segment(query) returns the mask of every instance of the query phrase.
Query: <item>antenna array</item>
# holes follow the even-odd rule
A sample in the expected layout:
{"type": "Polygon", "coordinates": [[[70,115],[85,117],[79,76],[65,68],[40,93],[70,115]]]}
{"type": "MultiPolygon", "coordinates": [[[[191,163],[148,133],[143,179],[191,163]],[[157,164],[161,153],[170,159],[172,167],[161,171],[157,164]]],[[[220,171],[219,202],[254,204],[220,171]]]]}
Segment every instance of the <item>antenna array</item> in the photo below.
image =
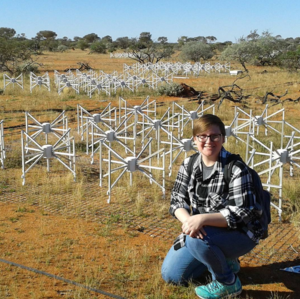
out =
{"type": "MultiPolygon", "coordinates": [[[[77,106],[77,130],[81,140],[86,140],[86,153],[91,155],[91,163],[95,162],[97,152],[99,152],[99,185],[103,187],[103,179],[108,178],[108,193],[110,203],[112,190],[125,174],[129,172],[131,185],[134,171],[141,173],[149,179],[150,184],[154,183],[165,192],[164,186],[165,166],[167,165],[171,176],[173,166],[182,152],[186,157],[189,151],[197,151],[192,137],[189,136],[194,120],[206,113],[216,114],[214,105],[204,107],[204,101],[195,110],[189,111],[175,103],[164,112],[160,112],[162,116],[157,119],[157,112],[156,101],[150,101],[148,96],[140,105],[132,106],[120,96],[119,101],[119,107],[112,108],[110,104],[103,110],[93,114],[80,105],[77,106]],[[164,162],[167,156],[170,162],[164,162]],[[117,179],[113,179],[118,172],[117,179]]],[[[278,203],[272,200],[272,206],[276,208],[280,218],[282,211],[282,193],[284,180],[283,171],[285,165],[289,166],[289,175],[293,176],[295,167],[300,168],[300,130],[289,124],[285,119],[284,108],[270,114],[268,104],[260,115],[253,115],[252,110],[246,112],[236,106],[233,119],[226,128],[226,140],[228,144],[234,137],[235,143],[242,142],[245,146],[245,161],[258,172],[261,177],[263,185],[270,191],[275,190],[279,195],[278,203]]],[[[50,168],[50,159],[56,159],[66,167],[76,178],[75,167],[75,151],[74,138],[70,136],[67,118],[64,112],[51,122],[40,122],[28,112],[25,112],[26,130],[22,134],[22,178],[25,185],[25,176],[41,159],[46,159],[48,172],[50,168]]],[[[0,121],[0,160],[3,169],[5,156],[4,143],[3,121],[0,121]]],[[[86,81],[82,79],[77,83],[84,87],[86,81]]],[[[75,80],[69,72],[70,80],[75,80]]]]}
{"type": "Polygon", "coordinates": [[[48,72],[47,71],[44,75],[40,76],[35,75],[33,72],[30,72],[30,91],[31,93],[33,89],[38,86],[39,88],[39,90],[42,86],[45,87],[49,92],[50,90],[50,80],[48,72]]]}
{"type": "MultiPolygon", "coordinates": [[[[59,95],[66,90],[71,90],[78,94],[81,90],[91,98],[95,92],[104,94],[108,96],[112,94],[116,94],[119,89],[133,92],[137,91],[140,87],[147,87],[150,89],[156,89],[163,84],[171,84],[175,76],[198,76],[202,73],[219,72],[230,72],[230,63],[223,64],[219,63],[211,64],[207,62],[203,64],[199,62],[193,64],[189,63],[181,63],[159,62],[154,64],[150,63],[143,64],[137,63],[131,66],[124,64],[122,73],[112,72],[110,75],[102,71],[97,72],[93,70],[83,72],[78,69],[74,72],[70,69],[62,74],[54,69],[54,83],[59,95]]],[[[47,71],[43,76],[38,76],[31,72],[30,75],[30,93],[37,85],[40,90],[43,85],[50,93],[50,79],[47,71]]],[[[16,85],[23,89],[23,73],[15,78],[11,78],[4,73],[4,90],[9,84],[16,85]]]]}
{"type": "Polygon", "coordinates": [[[44,158],[47,164],[47,171],[50,172],[50,159],[55,159],[72,172],[75,181],[76,176],[75,169],[75,145],[74,138],[70,136],[70,129],[67,128],[68,124],[64,110],[56,119],[51,122],[47,122],[41,123],[28,112],[25,113],[26,131],[22,131],[21,135],[22,155],[22,172],[23,186],[25,183],[25,177],[28,172],[44,158]],[[50,136],[55,138],[50,142],[50,136]],[[33,120],[33,124],[28,122],[33,120]]]}
{"type": "Polygon", "coordinates": [[[14,89],[15,85],[21,87],[19,88],[23,89],[23,74],[21,74],[17,77],[16,78],[10,77],[6,74],[3,75],[4,81],[4,90],[6,89],[8,85],[12,84],[14,89]]]}

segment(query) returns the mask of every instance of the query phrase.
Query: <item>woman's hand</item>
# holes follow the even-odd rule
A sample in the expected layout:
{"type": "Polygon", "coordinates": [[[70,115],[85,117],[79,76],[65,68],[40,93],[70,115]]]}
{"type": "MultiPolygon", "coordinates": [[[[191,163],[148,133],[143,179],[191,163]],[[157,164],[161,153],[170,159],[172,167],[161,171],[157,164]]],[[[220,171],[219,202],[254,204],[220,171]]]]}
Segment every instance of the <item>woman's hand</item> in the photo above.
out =
{"type": "Polygon", "coordinates": [[[205,223],[205,215],[201,214],[197,214],[199,215],[195,215],[191,216],[183,222],[182,227],[182,232],[194,238],[196,238],[203,239],[206,234],[204,227],[205,223]]]}
{"type": "Polygon", "coordinates": [[[207,226],[223,227],[227,227],[228,225],[224,216],[220,213],[215,213],[191,215],[183,208],[180,208],[175,211],[175,215],[178,219],[178,220],[182,222],[182,232],[194,238],[203,239],[206,234],[204,227],[207,226]]]}
{"type": "Polygon", "coordinates": [[[204,228],[205,226],[224,227],[228,227],[227,221],[226,220],[224,216],[220,213],[211,213],[207,214],[199,214],[191,216],[185,219],[182,223],[182,232],[194,238],[196,238],[203,239],[205,235],[206,237],[206,232],[204,228]]]}

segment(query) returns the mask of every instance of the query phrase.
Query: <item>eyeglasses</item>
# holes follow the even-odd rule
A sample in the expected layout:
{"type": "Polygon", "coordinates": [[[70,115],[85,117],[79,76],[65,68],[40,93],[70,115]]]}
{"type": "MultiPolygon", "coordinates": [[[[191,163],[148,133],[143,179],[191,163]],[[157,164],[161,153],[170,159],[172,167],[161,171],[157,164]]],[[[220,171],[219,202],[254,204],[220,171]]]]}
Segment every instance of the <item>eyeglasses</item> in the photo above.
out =
{"type": "Polygon", "coordinates": [[[208,139],[209,137],[212,142],[217,142],[221,140],[221,138],[222,134],[214,134],[210,135],[200,135],[196,136],[199,142],[206,142],[208,139]]]}

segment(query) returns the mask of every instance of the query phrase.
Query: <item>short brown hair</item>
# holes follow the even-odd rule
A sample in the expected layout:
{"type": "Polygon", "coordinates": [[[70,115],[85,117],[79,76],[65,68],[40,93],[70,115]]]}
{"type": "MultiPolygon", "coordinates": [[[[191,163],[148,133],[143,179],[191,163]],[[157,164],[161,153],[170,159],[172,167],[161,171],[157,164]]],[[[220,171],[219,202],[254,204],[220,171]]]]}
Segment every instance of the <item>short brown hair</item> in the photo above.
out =
{"type": "Polygon", "coordinates": [[[193,135],[194,137],[197,135],[202,133],[206,131],[210,126],[215,125],[219,127],[222,135],[225,136],[226,134],[225,130],[225,126],[224,124],[218,116],[210,114],[206,114],[197,119],[195,121],[194,119],[193,130],[193,135]]]}

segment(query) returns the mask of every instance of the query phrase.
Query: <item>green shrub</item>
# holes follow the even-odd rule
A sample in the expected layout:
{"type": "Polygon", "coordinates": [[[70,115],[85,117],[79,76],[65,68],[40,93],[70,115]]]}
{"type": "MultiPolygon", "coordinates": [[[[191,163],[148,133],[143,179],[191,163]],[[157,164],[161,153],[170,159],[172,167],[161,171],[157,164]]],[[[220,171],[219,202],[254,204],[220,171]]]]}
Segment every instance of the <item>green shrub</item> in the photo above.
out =
{"type": "Polygon", "coordinates": [[[158,92],[160,95],[175,96],[180,96],[183,91],[183,87],[179,84],[175,83],[170,83],[172,84],[167,84],[159,86],[158,88],[158,92]]]}
{"type": "Polygon", "coordinates": [[[60,45],[57,47],[57,51],[60,52],[64,52],[69,49],[68,48],[68,47],[64,45],[60,45]]]}
{"type": "Polygon", "coordinates": [[[39,65],[35,63],[27,62],[25,62],[23,63],[17,67],[16,74],[18,75],[22,73],[27,75],[31,73],[29,72],[34,72],[32,73],[37,74],[39,73],[39,65]]]}
{"type": "Polygon", "coordinates": [[[105,43],[101,42],[102,41],[99,41],[92,43],[90,47],[90,52],[92,53],[96,53],[105,54],[106,52],[106,47],[105,43]]]}

